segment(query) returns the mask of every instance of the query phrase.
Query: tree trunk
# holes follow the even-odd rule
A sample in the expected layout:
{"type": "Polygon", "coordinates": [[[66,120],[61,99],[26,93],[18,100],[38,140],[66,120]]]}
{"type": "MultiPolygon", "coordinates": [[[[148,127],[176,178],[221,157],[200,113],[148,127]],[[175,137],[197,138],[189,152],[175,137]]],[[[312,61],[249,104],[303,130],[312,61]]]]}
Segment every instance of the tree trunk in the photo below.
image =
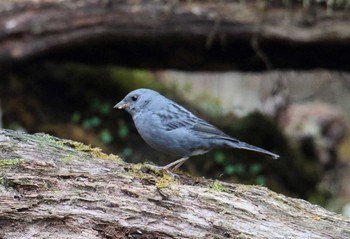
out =
{"type": "Polygon", "coordinates": [[[29,134],[7,130],[0,130],[0,165],[1,169],[0,186],[0,238],[175,238],[339,238],[350,238],[350,221],[336,214],[302,200],[287,197],[258,186],[237,185],[204,179],[194,179],[184,176],[175,179],[166,173],[156,171],[141,165],[126,164],[118,156],[104,154],[99,149],[90,147],[74,141],[64,140],[44,134],[29,134]]]}
{"type": "Polygon", "coordinates": [[[279,5],[277,1],[176,1],[166,1],[144,0],[136,1],[118,0],[93,0],[89,1],[53,0],[2,0],[0,4],[0,64],[9,63],[17,63],[22,60],[43,59],[73,61],[97,64],[115,64],[135,67],[156,68],[172,68],[190,70],[245,70],[298,69],[324,68],[349,71],[350,39],[349,15],[346,9],[347,2],[337,10],[332,5],[324,6],[324,1],[285,1],[287,5],[279,5]],[[310,6],[305,3],[311,2],[310,6]]]}

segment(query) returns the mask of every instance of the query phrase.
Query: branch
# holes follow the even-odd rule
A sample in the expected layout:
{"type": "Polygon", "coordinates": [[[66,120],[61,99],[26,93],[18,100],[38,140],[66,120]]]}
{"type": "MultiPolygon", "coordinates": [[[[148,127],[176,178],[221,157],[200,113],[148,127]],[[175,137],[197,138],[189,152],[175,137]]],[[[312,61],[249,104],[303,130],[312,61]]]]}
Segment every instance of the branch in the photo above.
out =
{"type": "Polygon", "coordinates": [[[328,9],[320,5],[306,7],[295,1],[293,6],[266,5],[272,1],[245,1],[245,5],[237,1],[162,1],[142,0],[138,1],[94,0],[89,1],[53,0],[2,0],[0,4],[0,64],[17,63],[24,60],[45,59],[83,62],[97,64],[116,64],[136,67],[159,68],[172,68],[188,70],[266,70],[266,62],[270,63],[274,68],[295,69],[325,68],[349,71],[350,40],[349,19],[346,10],[329,13],[328,9]]]}

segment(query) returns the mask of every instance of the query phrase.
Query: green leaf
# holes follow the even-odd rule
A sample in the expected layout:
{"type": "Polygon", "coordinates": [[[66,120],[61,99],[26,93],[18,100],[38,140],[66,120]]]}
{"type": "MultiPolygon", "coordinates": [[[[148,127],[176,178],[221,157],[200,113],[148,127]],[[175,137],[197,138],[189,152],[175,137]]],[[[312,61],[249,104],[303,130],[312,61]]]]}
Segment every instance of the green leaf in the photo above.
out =
{"type": "Polygon", "coordinates": [[[89,118],[84,120],[82,124],[84,128],[88,129],[91,128],[99,126],[101,123],[101,119],[99,117],[95,116],[96,117],[89,118]]]}
{"type": "Polygon", "coordinates": [[[125,148],[122,152],[122,154],[121,152],[122,157],[128,157],[132,155],[133,153],[132,149],[130,148],[125,148]]]}
{"type": "Polygon", "coordinates": [[[78,112],[74,112],[71,118],[71,121],[75,123],[78,123],[80,121],[81,117],[80,113],[78,112]]]}
{"type": "Polygon", "coordinates": [[[242,164],[237,164],[236,168],[237,166],[237,169],[236,170],[238,175],[241,175],[245,173],[245,166],[242,164]]]}
{"type": "Polygon", "coordinates": [[[258,177],[257,175],[256,182],[258,185],[262,185],[265,186],[266,184],[266,178],[264,176],[260,175],[258,177]]]}
{"type": "Polygon", "coordinates": [[[111,133],[108,129],[105,129],[101,131],[100,136],[101,141],[105,144],[107,144],[111,143],[111,142],[113,139],[113,137],[111,133]]]}
{"type": "Polygon", "coordinates": [[[244,174],[245,170],[245,166],[242,164],[230,164],[225,167],[225,173],[229,175],[233,175],[234,174],[240,175],[244,174]]]}
{"type": "Polygon", "coordinates": [[[251,173],[255,175],[261,172],[262,168],[261,164],[256,163],[251,165],[249,170],[250,172],[251,173]]]}
{"type": "Polygon", "coordinates": [[[92,127],[91,123],[89,119],[84,119],[86,120],[83,120],[82,124],[83,128],[88,129],[92,127]]]}
{"type": "Polygon", "coordinates": [[[225,161],[225,154],[222,152],[219,151],[215,153],[214,157],[215,161],[219,164],[223,164],[225,161]]]}
{"type": "Polygon", "coordinates": [[[225,168],[225,173],[228,175],[232,175],[236,173],[237,171],[237,169],[235,165],[227,165],[225,168]]]}
{"type": "Polygon", "coordinates": [[[120,138],[124,138],[128,136],[129,134],[129,130],[127,126],[128,125],[123,125],[119,127],[118,134],[120,138]]]}
{"type": "Polygon", "coordinates": [[[106,115],[110,114],[112,107],[110,103],[108,102],[104,102],[106,103],[102,103],[100,106],[99,110],[101,114],[106,115]]]}
{"type": "Polygon", "coordinates": [[[96,117],[92,117],[91,120],[90,118],[92,126],[95,127],[99,126],[101,123],[101,119],[99,117],[95,116],[96,117]]]}

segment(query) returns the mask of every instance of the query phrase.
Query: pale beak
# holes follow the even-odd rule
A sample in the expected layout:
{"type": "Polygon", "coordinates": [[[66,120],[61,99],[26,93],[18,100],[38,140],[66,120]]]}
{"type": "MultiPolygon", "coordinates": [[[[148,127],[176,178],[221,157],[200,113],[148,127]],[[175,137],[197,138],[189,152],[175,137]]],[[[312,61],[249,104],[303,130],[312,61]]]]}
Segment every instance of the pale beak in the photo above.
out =
{"type": "Polygon", "coordinates": [[[129,107],[130,106],[126,103],[122,101],[120,102],[113,107],[115,109],[125,109],[129,107]]]}

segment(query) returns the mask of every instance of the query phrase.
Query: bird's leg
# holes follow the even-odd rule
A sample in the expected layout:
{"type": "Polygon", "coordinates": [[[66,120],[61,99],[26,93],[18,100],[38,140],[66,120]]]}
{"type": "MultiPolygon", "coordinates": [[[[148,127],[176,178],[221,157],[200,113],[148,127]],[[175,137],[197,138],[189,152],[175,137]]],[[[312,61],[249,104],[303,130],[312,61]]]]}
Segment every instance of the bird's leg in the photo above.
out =
{"type": "Polygon", "coordinates": [[[164,166],[160,166],[152,165],[147,164],[146,166],[160,170],[164,170],[168,173],[174,178],[178,178],[178,174],[177,176],[176,174],[171,172],[171,171],[176,170],[190,157],[184,157],[175,161],[164,166]]]}
{"type": "Polygon", "coordinates": [[[182,161],[177,164],[173,167],[173,170],[176,170],[181,167],[181,165],[185,163],[189,157],[185,157],[187,158],[182,158],[182,161]]]}
{"type": "Polygon", "coordinates": [[[165,170],[170,170],[172,167],[172,170],[175,170],[179,168],[189,157],[185,157],[181,158],[177,160],[162,167],[161,168],[165,170]]]}
{"type": "Polygon", "coordinates": [[[145,166],[158,170],[162,170],[167,171],[165,172],[171,176],[171,177],[175,179],[175,178],[179,178],[179,176],[167,169],[163,169],[165,168],[162,166],[151,165],[149,164],[145,164],[145,166]]]}

